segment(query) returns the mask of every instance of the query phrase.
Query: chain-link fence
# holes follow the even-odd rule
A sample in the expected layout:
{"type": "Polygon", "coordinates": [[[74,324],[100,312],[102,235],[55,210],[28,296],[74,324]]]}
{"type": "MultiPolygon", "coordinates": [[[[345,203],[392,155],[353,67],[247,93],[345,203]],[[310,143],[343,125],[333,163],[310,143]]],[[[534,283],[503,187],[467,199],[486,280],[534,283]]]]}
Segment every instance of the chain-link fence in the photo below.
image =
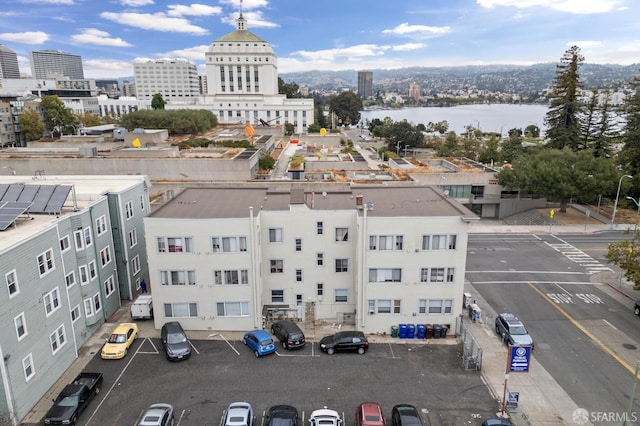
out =
{"type": "Polygon", "coordinates": [[[463,320],[461,330],[461,337],[463,349],[462,354],[462,361],[463,367],[467,370],[481,370],[482,364],[482,358],[483,350],[479,343],[473,335],[467,324],[463,320]]]}

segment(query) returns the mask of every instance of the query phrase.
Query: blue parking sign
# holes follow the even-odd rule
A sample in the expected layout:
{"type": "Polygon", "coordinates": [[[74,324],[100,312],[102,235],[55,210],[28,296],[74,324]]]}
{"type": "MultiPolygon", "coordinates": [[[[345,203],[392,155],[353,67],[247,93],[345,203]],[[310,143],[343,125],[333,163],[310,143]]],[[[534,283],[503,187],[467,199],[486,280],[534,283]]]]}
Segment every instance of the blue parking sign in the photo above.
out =
{"type": "Polygon", "coordinates": [[[509,360],[509,372],[528,372],[530,363],[531,347],[529,346],[509,346],[510,353],[509,360]]]}

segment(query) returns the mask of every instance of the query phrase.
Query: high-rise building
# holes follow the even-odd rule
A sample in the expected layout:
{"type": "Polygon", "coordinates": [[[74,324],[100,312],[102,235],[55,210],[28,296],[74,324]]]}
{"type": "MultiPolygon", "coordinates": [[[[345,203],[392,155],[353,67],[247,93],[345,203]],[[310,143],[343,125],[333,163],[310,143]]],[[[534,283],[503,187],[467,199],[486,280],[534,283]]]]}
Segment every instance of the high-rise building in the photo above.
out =
{"type": "Polygon", "coordinates": [[[412,83],[410,84],[409,93],[409,97],[415,100],[419,100],[421,95],[420,86],[416,83],[412,83]]]}
{"type": "Polygon", "coordinates": [[[136,88],[136,94],[139,99],[152,99],[156,93],[160,93],[165,101],[170,103],[174,101],[189,103],[200,94],[198,74],[196,65],[184,59],[158,59],[144,62],[134,63],[134,73],[136,88]]]}
{"type": "Polygon", "coordinates": [[[5,46],[0,44],[0,78],[20,78],[20,74],[17,57],[16,53],[12,50],[5,46]]]}
{"type": "Polygon", "coordinates": [[[358,71],[358,79],[357,94],[360,98],[364,99],[371,98],[373,95],[372,87],[373,79],[373,73],[370,71],[358,71]]]}
{"type": "Polygon", "coordinates": [[[30,56],[32,75],[33,79],[44,79],[62,75],[74,79],[84,79],[84,74],[81,56],[56,50],[44,50],[40,51],[31,51],[30,56]]]}

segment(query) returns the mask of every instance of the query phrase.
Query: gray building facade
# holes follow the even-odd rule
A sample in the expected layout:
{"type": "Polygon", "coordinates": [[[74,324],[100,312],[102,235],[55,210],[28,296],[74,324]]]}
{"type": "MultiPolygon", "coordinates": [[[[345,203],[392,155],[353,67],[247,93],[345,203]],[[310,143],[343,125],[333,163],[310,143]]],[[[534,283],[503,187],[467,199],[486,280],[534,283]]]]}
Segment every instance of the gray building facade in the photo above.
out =
{"type": "Polygon", "coordinates": [[[30,57],[32,76],[35,79],[47,79],[54,75],[62,75],[74,79],[84,79],[84,74],[81,56],[56,50],[43,50],[41,51],[30,51],[30,57]]]}
{"type": "Polygon", "coordinates": [[[12,50],[5,46],[0,44],[0,79],[5,78],[20,78],[20,72],[17,58],[17,54],[12,50]]]}

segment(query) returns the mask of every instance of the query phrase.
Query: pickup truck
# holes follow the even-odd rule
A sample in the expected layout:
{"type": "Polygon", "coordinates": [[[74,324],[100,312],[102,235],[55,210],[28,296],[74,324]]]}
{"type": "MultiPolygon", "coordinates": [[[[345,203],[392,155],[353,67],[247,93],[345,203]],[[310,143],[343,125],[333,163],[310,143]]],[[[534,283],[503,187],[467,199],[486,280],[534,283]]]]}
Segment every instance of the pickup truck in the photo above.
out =
{"type": "Polygon", "coordinates": [[[77,418],[99,392],[103,381],[103,377],[102,373],[81,372],[70,384],[65,386],[56,399],[53,400],[54,404],[46,414],[44,422],[47,425],[75,425],[77,418]]]}

